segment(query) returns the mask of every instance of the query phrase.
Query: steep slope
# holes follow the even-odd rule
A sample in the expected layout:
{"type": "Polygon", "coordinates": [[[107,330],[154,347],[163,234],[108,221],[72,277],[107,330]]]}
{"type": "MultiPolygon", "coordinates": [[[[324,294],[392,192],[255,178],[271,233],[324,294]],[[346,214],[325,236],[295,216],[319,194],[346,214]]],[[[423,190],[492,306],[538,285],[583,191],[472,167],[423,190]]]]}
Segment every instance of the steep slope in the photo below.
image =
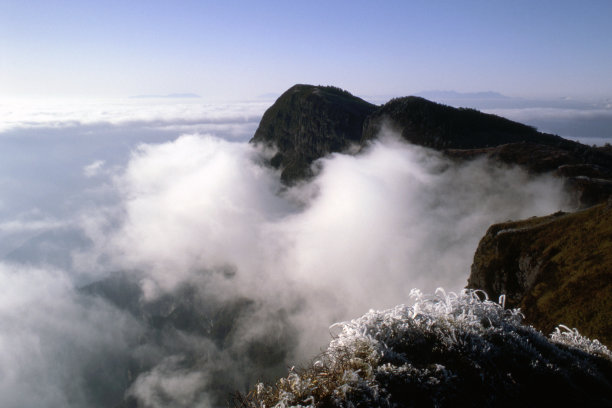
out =
{"type": "Polygon", "coordinates": [[[386,125],[399,131],[404,139],[411,143],[433,148],[438,150],[449,149],[470,149],[490,147],[509,143],[528,142],[550,145],[570,145],[575,144],[558,136],[540,133],[532,127],[491,114],[486,114],[473,109],[456,108],[432,102],[420,97],[410,96],[391,100],[382,106],[378,110],[368,117],[364,125],[362,141],[366,141],[375,138],[382,126],[386,125]]]}
{"type": "Polygon", "coordinates": [[[269,161],[272,166],[281,170],[281,178],[286,185],[312,176],[311,166],[314,161],[330,153],[346,151],[352,146],[362,147],[377,136],[384,125],[398,132],[407,142],[443,151],[449,156],[459,160],[469,160],[479,156],[484,156],[513,165],[519,165],[534,173],[553,172],[568,180],[568,187],[576,194],[576,202],[585,207],[604,201],[612,194],[612,154],[609,150],[587,146],[552,135],[539,132],[532,127],[497,116],[480,112],[473,109],[455,108],[412,96],[394,99],[381,106],[377,107],[338,88],[326,86],[295,85],[284,93],[265,113],[251,142],[276,148],[278,153],[269,161]]]}
{"type": "Polygon", "coordinates": [[[362,143],[375,138],[382,127],[386,126],[397,131],[407,142],[444,151],[446,155],[459,160],[469,160],[482,156],[512,165],[519,165],[534,173],[554,172],[568,181],[568,188],[575,193],[576,204],[586,207],[606,200],[612,193],[612,154],[606,149],[594,148],[553,135],[542,133],[531,127],[495,115],[483,113],[473,109],[456,108],[432,102],[419,97],[412,96],[393,99],[368,116],[364,124],[362,143]]]}
{"type": "Polygon", "coordinates": [[[468,283],[468,288],[482,289],[494,298],[505,293],[508,306],[521,308],[528,322],[544,332],[550,332],[556,324],[562,324],[576,328],[589,337],[596,338],[608,345],[612,345],[612,202],[608,202],[574,213],[559,213],[548,216],[493,225],[482,239],[477,249],[468,283]]]}
{"type": "Polygon", "coordinates": [[[606,201],[608,197],[612,195],[612,155],[604,151],[577,143],[559,146],[534,143],[530,142],[521,142],[480,149],[449,149],[444,152],[449,156],[459,160],[470,160],[480,156],[511,165],[518,165],[533,173],[551,173],[564,179],[569,192],[573,193],[576,206],[584,208],[606,201]]]}
{"type": "Polygon", "coordinates": [[[363,121],[377,107],[336,87],[325,86],[295,85],[281,95],[278,99],[265,113],[251,142],[275,147],[279,151],[271,160],[271,165],[282,170],[281,177],[285,183],[290,184],[311,174],[310,167],[313,161],[332,152],[339,152],[360,141],[363,121]]]}

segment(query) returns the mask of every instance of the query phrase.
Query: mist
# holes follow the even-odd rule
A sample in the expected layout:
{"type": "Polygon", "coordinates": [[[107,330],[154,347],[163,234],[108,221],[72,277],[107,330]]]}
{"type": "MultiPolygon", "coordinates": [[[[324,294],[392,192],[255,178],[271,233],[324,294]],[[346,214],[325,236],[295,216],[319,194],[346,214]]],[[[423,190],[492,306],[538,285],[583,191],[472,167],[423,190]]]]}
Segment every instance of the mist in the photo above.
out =
{"type": "MultiPolygon", "coordinates": [[[[139,101],[129,100],[29,100],[0,100],[0,149],[3,153],[3,159],[0,163],[0,256],[5,256],[18,249],[33,237],[62,227],[62,233],[68,231],[71,236],[75,235],[76,216],[87,206],[117,202],[111,180],[126,165],[131,151],[142,143],[161,143],[172,140],[184,132],[212,132],[228,139],[246,141],[252,136],[267,104],[261,101],[219,105],[204,104],[192,101],[179,103],[155,100],[139,101]]],[[[27,261],[23,256],[18,261],[27,261]]]]}
{"type": "Polygon", "coordinates": [[[223,124],[206,125],[208,116],[194,117],[190,125],[151,114],[146,120],[96,124],[19,126],[0,134],[0,141],[31,149],[43,166],[56,167],[59,186],[51,196],[36,193],[37,185],[49,186],[49,180],[14,163],[4,169],[3,178],[24,181],[12,191],[32,195],[18,199],[6,195],[1,232],[8,239],[0,269],[0,362],[0,406],[89,407],[117,405],[124,396],[148,407],[222,406],[233,390],[244,391],[258,380],[282,375],[291,366],[309,361],[328,343],[331,323],[356,317],[371,309],[388,308],[407,301],[411,288],[433,293],[437,286],[456,292],[465,286],[477,243],[491,223],[551,213],[570,206],[561,181],[550,176],[532,176],[521,170],[482,160],[456,163],[431,150],[406,144],[387,129],[358,155],[333,154],[315,163],[315,178],[289,188],[281,185],[278,172],[262,164],[275,153],[246,143],[257,122],[239,115],[224,115],[223,124]],[[48,160],[34,152],[49,146],[65,147],[48,160]]]}

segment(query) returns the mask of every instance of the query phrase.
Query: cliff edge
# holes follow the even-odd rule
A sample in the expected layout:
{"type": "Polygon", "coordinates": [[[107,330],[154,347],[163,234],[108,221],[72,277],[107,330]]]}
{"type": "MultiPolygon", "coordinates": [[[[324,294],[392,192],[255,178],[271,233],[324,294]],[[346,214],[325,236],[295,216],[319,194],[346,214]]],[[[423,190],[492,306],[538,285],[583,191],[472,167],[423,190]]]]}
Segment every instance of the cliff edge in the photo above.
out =
{"type": "Polygon", "coordinates": [[[609,201],[575,213],[561,213],[519,221],[502,223],[491,226],[480,242],[475,255],[467,287],[485,290],[493,299],[505,293],[507,307],[520,307],[528,323],[548,334],[558,323],[577,328],[582,334],[599,340],[608,346],[612,345],[612,200],[609,201]]]}
{"type": "Polygon", "coordinates": [[[413,96],[393,99],[381,106],[376,106],[337,87],[297,84],[284,92],[264,114],[258,128],[250,142],[274,148],[277,153],[268,161],[271,166],[280,170],[283,184],[290,185],[313,176],[312,165],[316,160],[334,152],[358,151],[376,138],[383,127],[395,130],[406,142],[435,149],[456,160],[469,160],[481,156],[512,165],[518,165],[533,173],[551,172],[567,181],[568,189],[574,192],[576,202],[584,208],[606,200],[612,193],[612,150],[591,147],[554,135],[538,132],[535,128],[494,115],[467,108],[455,108],[413,96]]]}
{"type": "Polygon", "coordinates": [[[281,170],[281,178],[284,183],[291,184],[311,175],[310,166],[315,160],[333,152],[345,151],[353,143],[358,143],[361,139],[363,123],[366,117],[377,107],[339,88],[328,86],[318,86],[298,84],[293,86],[280,96],[277,100],[264,114],[258,128],[250,142],[263,144],[277,149],[277,154],[269,161],[272,166],[281,170]]]}

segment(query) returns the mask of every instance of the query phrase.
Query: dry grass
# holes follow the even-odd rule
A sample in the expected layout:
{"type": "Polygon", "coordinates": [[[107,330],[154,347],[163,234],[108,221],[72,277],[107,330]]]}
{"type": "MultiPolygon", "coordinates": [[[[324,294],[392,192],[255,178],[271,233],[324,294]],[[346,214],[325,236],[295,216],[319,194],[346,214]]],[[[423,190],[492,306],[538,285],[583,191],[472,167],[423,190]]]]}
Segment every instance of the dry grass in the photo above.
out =
{"type": "Polygon", "coordinates": [[[607,204],[601,204],[582,211],[505,223],[493,226],[481,242],[475,256],[472,277],[475,270],[480,270],[480,276],[487,276],[477,284],[470,278],[470,287],[484,289],[493,296],[497,296],[503,292],[508,294],[509,306],[520,307],[528,322],[548,334],[559,324],[577,328],[589,337],[598,339],[608,346],[612,346],[612,208],[607,204]],[[530,273],[529,282],[521,283],[518,277],[530,273]]]}
{"type": "Polygon", "coordinates": [[[466,291],[459,295],[441,293],[435,296],[425,297],[418,293],[414,307],[401,306],[382,312],[372,311],[360,318],[342,324],[343,328],[339,336],[333,339],[328,350],[308,367],[292,370],[289,375],[273,384],[259,384],[246,395],[238,395],[234,402],[236,407],[443,407],[466,406],[546,406],[576,404],[587,406],[603,406],[612,403],[612,363],[610,352],[601,344],[582,337],[575,331],[560,329],[550,340],[529,326],[521,325],[521,314],[515,310],[504,310],[499,304],[480,300],[475,292],[466,291]]]}

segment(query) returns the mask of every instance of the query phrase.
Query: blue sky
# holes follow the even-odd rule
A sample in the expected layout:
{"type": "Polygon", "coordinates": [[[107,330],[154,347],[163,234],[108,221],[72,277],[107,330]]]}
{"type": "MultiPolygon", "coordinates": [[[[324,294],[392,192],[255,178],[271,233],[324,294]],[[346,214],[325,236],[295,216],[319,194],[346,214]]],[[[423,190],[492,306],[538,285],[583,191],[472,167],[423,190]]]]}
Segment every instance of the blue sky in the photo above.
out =
{"type": "Polygon", "coordinates": [[[3,96],[32,95],[126,96],[130,95],[193,92],[211,99],[246,99],[269,93],[279,93],[295,83],[334,84],[359,95],[403,95],[431,89],[450,89],[465,92],[494,90],[512,96],[537,97],[587,97],[606,98],[612,96],[612,1],[414,1],[384,2],[350,1],[318,1],[298,2],[276,1],[45,1],[1,0],[0,6],[0,91],[3,96]]]}

